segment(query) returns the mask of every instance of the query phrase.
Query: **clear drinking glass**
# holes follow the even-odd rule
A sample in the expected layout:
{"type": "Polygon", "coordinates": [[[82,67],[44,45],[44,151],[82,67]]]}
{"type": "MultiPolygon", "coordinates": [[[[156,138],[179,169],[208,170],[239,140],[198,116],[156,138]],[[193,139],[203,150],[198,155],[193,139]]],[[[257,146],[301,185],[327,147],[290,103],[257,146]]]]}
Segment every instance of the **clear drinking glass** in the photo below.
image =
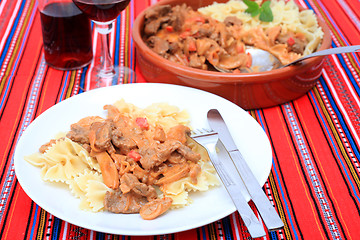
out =
{"type": "Polygon", "coordinates": [[[92,48],[91,23],[88,17],[76,7],[72,0],[38,0],[38,8],[40,15],[42,29],[45,59],[48,65],[54,68],[62,70],[69,70],[81,68],[89,64],[92,59],[92,48]]]}
{"type": "Polygon", "coordinates": [[[115,67],[112,61],[109,50],[109,45],[108,41],[109,35],[113,28],[113,24],[115,20],[119,15],[129,4],[130,0],[72,0],[80,10],[86,14],[95,24],[96,29],[100,35],[99,39],[98,44],[100,44],[101,56],[100,63],[95,65],[95,76],[97,82],[112,82],[116,78],[120,72],[127,72],[132,71],[127,68],[119,69],[120,67],[115,67]]]}

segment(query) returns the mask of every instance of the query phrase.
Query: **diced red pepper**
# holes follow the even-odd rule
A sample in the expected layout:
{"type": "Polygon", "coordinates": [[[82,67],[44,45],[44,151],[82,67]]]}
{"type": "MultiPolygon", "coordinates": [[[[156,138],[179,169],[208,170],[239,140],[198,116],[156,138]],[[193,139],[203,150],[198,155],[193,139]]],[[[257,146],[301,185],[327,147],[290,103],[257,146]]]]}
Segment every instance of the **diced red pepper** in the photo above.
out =
{"type": "Polygon", "coordinates": [[[247,68],[250,68],[252,65],[252,55],[249,53],[247,53],[248,57],[246,65],[247,68]]]}
{"type": "Polygon", "coordinates": [[[188,50],[192,52],[196,51],[197,49],[195,41],[190,41],[189,43],[188,50]]]}
{"type": "Polygon", "coordinates": [[[237,67],[236,69],[231,72],[235,74],[241,73],[241,72],[237,67]]]}
{"type": "Polygon", "coordinates": [[[190,32],[189,31],[186,31],[182,32],[179,36],[184,39],[189,36],[190,36],[190,32]]]}
{"type": "Polygon", "coordinates": [[[142,128],[147,130],[148,128],[149,130],[149,124],[146,118],[141,117],[137,117],[135,121],[138,126],[142,128]]]}
{"type": "Polygon", "coordinates": [[[129,157],[135,160],[135,161],[139,161],[141,159],[141,155],[137,152],[133,150],[132,150],[126,155],[129,157]]]}
{"type": "Polygon", "coordinates": [[[169,25],[170,26],[166,26],[166,30],[169,32],[173,32],[174,30],[173,26],[169,25]]]}
{"type": "Polygon", "coordinates": [[[295,44],[295,42],[294,38],[290,37],[289,37],[287,41],[287,43],[290,47],[291,46],[295,44]]]}

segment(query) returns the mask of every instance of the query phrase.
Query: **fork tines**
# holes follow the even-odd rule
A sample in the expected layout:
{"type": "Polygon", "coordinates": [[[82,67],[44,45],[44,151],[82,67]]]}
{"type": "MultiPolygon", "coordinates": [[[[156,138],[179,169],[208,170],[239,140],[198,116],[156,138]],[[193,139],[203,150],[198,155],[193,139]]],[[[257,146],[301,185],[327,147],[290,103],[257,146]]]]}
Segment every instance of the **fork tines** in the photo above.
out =
{"type": "Polygon", "coordinates": [[[211,129],[202,128],[200,129],[192,129],[191,132],[191,137],[194,138],[201,137],[203,136],[214,135],[218,133],[216,132],[215,131],[211,129]]]}

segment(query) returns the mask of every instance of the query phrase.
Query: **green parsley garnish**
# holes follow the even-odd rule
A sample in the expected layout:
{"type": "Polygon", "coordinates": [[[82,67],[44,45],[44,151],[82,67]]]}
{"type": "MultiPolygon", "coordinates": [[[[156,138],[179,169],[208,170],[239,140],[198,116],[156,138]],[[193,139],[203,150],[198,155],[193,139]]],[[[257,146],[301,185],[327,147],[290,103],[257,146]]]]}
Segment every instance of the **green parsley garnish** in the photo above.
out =
{"type": "Polygon", "coordinates": [[[249,7],[244,11],[246,12],[250,14],[251,14],[252,17],[254,17],[260,14],[259,19],[264,22],[269,22],[273,21],[273,16],[272,11],[270,7],[270,1],[266,1],[261,4],[261,6],[258,5],[255,1],[247,0],[243,0],[243,2],[249,7]]]}

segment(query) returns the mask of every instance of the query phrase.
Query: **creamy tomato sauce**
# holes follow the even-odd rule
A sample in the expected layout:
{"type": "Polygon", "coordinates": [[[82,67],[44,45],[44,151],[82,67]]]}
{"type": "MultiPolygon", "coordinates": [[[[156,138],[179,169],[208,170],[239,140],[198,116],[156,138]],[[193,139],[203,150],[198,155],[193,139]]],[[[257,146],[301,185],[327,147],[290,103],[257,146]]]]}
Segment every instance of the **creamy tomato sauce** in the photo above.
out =
{"type": "MultiPolygon", "coordinates": [[[[198,162],[202,156],[194,151],[187,145],[187,136],[190,130],[187,126],[179,125],[173,127],[166,131],[159,125],[154,126],[149,124],[146,118],[142,117],[132,118],[123,114],[113,105],[106,105],[104,108],[109,112],[107,118],[92,116],[86,117],[71,125],[71,130],[67,133],[66,137],[82,145],[99,163],[104,184],[115,191],[108,191],[105,196],[104,205],[106,210],[115,213],[138,213],[146,220],[154,219],[168,210],[172,203],[172,199],[168,197],[159,198],[155,187],[160,187],[188,176],[195,185],[201,169],[198,162]]],[[[48,144],[40,148],[45,151],[48,144]]]]}
{"type": "Polygon", "coordinates": [[[246,46],[252,46],[269,51],[275,55],[284,65],[302,56],[307,43],[305,36],[300,33],[294,33],[290,31],[283,32],[280,26],[271,27],[265,31],[260,27],[248,30],[242,27],[242,21],[234,16],[227,17],[222,23],[195,10],[183,4],[172,7],[168,5],[159,6],[146,12],[145,16],[144,35],[144,40],[151,49],[162,57],[179,64],[195,68],[207,70],[213,70],[215,66],[224,69],[232,70],[235,72],[242,70],[250,71],[251,61],[251,55],[244,52],[246,46]]]}

